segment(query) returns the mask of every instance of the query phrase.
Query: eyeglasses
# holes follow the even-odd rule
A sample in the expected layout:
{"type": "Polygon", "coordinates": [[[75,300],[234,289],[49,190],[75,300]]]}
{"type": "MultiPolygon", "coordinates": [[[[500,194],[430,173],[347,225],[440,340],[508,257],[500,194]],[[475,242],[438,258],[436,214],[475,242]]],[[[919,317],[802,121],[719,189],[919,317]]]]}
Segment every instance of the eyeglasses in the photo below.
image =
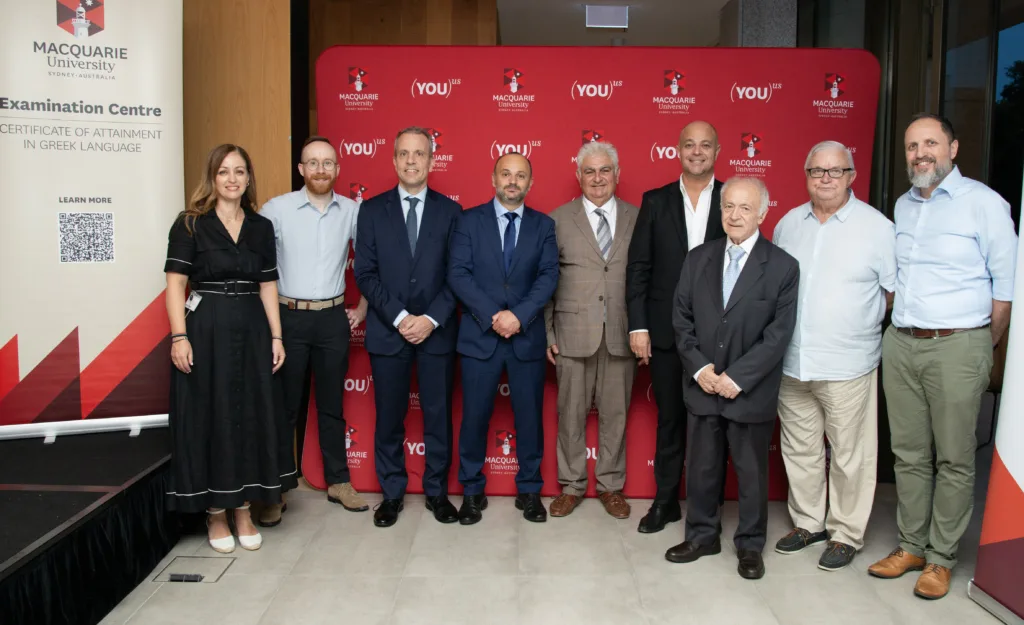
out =
{"type": "Polygon", "coordinates": [[[818,168],[811,168],[806,170],[807,174],[812,178],[818,179],[823,178],[826,173],[828,174],[829,178],[834,179],[840,178],[848,172],[854,171],[854,168],[832,168],[828,169],[818,168]]]}
{"type": "Polygon", "coordinates": [[[315,171],[322,166],[324,170],[329,172],[334,170],[338,164],[335,161],[331,160],[320,161],[313,159],[303,162],[303,164],[307,167],[315,171]]]}

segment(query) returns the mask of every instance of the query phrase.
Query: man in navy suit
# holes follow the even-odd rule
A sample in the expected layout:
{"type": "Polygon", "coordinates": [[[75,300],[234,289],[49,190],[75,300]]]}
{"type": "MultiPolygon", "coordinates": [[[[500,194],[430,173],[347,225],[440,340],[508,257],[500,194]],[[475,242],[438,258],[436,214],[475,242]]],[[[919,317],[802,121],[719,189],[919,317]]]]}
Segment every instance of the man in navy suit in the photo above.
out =
{"type": "Polygon", "coordinates": [[[462,355],[463,409],[459,448],[460,460],[459,479],[464,487],[464,500],[459,512],[460,523],[467,525],[479,522],[488,503],[484,494],[485,480],[482,471],[486,454],[489,424],[502,371],[507,370],[516,432],[518,469],[516,506],[528,521],[545,522],[548,514],[540,498],[543,445],[542,415],[546,362],[545,304],[551,299],[558,281],[558,252],[553,219],[525,205],[525,198],[532,185],[532,166],[524,156],[512,152],[497,159],[492,176],[496,198],[461,214],[451,237],[447,283],[463,305],[463,318],[458,335],[457,352],[462,355]]]}
{"type": "Polygon", "coordinates": [[[431,137],[424,128],[411,127],[401,131],[395,140],[394,161],[399,185],[362,203],[358,218],[354,272],[359,290],[369,303],[365,345],[370,354],[376,410],[375,455],[376,472],[385,498],[373,516],[376,527],[394,526],[401,511],[408,479],[403,446],[413,363],[417,365],[420,401],[423,414],[426,463],[423,479],[427,507],[441,523],[454,523],[459,516],[446,495],[452,442],[452,396],[456,333],[455,298],[446,283],[449,238],[462,209],[460,205],[426,186],[433,158],[431,137]]]}

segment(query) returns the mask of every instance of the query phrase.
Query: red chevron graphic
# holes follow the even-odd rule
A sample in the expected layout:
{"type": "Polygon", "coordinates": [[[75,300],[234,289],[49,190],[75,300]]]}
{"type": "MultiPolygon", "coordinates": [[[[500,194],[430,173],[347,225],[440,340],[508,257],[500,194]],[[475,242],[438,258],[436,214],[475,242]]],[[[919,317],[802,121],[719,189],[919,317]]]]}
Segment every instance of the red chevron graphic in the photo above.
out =
{"type": "Polygon", "coordinates": [[[59,397],[71,384],[75,383],[80,371],[79,344],[78,328],[75,328],[22,380],[7,393],[0,402],[0,425],[24,424],[34,422],[53,401],[59,397]]]}
{"type": "Polygon", "coordinates": [[[14,335],[0,350],[0,401],[19,383],[19,372],[18,349],[17,335],[14,335]]]}
{"type": "Polygon", "coordinates": [[[990,478],[982,527],[980,544],[985,545],[1024,538],[1024,525],[1021,521],[1021,517],[1024,512],[1024,493],[1001,459],[998,446],[994,453],[990,473],[990,478]]]}
{"type": "MultiPolygon", "coordinates": [[[[161,292],[81,373],[81,418],[87,418],[100,404],[143,360],[169,333],[169,325],[164,302],[164,292],[161,292]]],[[[166,385],[168,380],[154,380],[154,384],[166,385]]]]}

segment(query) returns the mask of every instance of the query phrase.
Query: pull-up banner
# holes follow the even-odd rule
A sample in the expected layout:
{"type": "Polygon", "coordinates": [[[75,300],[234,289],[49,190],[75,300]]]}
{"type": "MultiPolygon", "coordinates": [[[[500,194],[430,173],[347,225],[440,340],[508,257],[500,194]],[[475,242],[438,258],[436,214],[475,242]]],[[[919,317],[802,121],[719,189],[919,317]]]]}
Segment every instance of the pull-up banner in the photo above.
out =
{"type": "MultiPolygon", "coordinates": [[[[762,229],[768,237],[782,214],[807,200],[803,167],[810,147],[821,140],[837,140],[849,146],[859,172],[853,190],[867,199],[879,80],[878,62],[867,52],[854,50],[754,49],[490,47],[395,47],[344,46],[328,49],[317,61],[316,78],[319,132],[331,139],[338,152],[341,171],[336,191],[360,201],[396,186],[392,144],[397,131],[412,124],[428,128],[434,140],[435,162],[428,184],[468,208],[492,199],[491,170],[496,158],[512,150],[531,159],[535,181],[526,203],[547,213],[579,195],[575,158],[583,142],[600,141],[615,144],[621,160],[620,198],[640,206],[643,191],[677,181],[681,171],[677,149],[680,130],[690,121],[707,120],[717,128],[721,150],[714,169],[719,180],[738,174],[764,178],[771,195],[771,208],[762,229]]],[[[361,490],[378,490],[373,463],[374,405],[369,361],[357,329],[351,352],[344,411],[350,425],[349,453],[354,485],[361,490]]],[[[627,496],[654,496],[653,464],[657,413],[647,371],[640,369],[627,422],[627,496]]],[[[499,386],[485,469],[488,493],[515,494],[515,436],[507,386],[499,386]]],[[[545,394],[545,495],[558,493],[556,457],[557,412],[553,370],[545,394]]],[[[406,450],[411,492],[419,492],[425,452],[416,392],[410,398],[406,450]]],[[[314,484],[323,482],[313,419],[304,448],[304,475],[314,484]]],[[[776,434],[771,457],[771,497],[785,499],[786,481],[776,434]]],[[[587,430],[590,494],[594,493],[593,465],[596,454],[596,420],[592,412],[587,430]]],[[[455,429],[457,439],[462,391],[456,382],[455,429]]],[[[348,298],[359,298],[350,272],[347,283],[348,298]]],[[[452,470],[452,491],[460,491],[452,470]]],[[[735,496],[734,477],[728,488],[735,496]]]]}
{"type": "Polygon", "coordinates": [[[183,205],[182,86],[182,0],[35,0],[4,3],[0,29],[0,320],[0,426],[87,419],[168,414],[169,332],[164,302],[162,265],[169,226],[183,205]]]}

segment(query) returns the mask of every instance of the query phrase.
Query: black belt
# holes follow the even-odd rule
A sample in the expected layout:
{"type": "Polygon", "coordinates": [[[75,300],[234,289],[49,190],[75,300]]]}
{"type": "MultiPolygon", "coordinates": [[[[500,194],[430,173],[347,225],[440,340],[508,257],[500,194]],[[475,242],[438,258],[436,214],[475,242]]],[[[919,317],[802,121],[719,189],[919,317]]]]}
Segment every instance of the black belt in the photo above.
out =
{"type": "Polygon", "coordinates": [[[195,282],[191,283],[191,290],[204,294],[216,294],[232,296],[237,295],[245,295],[258,294],[260,291],[260,285],[252,281],[245,281],[230,280],[221,282],[195,282]]]}

